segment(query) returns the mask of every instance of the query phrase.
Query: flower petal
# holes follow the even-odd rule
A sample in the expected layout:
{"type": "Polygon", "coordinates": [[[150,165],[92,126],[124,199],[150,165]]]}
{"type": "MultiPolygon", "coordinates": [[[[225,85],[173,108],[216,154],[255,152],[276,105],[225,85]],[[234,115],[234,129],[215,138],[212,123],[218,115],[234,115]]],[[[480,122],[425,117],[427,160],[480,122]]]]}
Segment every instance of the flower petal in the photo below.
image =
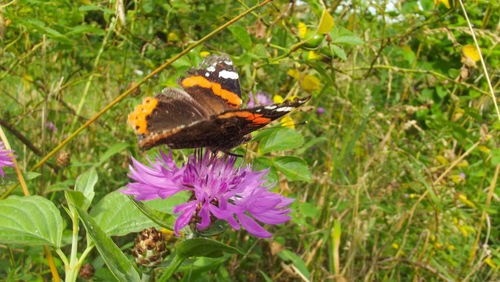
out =
{"type": "Polygon", "coordinates": [[[251,234],[257,237],[265,238],[269,238],[273,235],[267,231],[256,222],[250,217],[244,214],[237,214],[237,216],[238,220],[245,229],[251,234]]]}

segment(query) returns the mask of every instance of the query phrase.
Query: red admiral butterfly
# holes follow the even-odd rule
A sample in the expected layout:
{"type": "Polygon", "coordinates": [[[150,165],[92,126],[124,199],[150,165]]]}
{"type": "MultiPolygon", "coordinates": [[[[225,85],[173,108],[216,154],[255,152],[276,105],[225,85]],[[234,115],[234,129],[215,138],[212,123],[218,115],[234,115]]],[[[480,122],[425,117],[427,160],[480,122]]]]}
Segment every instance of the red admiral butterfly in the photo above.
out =
{"type": "Polygon", "coordinates": [[[142,104],[136,106],[134,111],[128,115],[128,122],[139,136],[139,146],[146,149],[162,144],[166,144],[173,149],[207,147],[214,151],[220,150],[226,152],[239,145],[251,141],[250,133],[285,115],[308,101],[310,97],[288,100],[279,104],[240,109],[242,101],[238,75],[235,71],[231,59],[225,55],[219,56],[213,55],[205,58],[201,68],[189,70],[186,76],[180,78],[179,83],[185,91],[177,88],[166,88],[154,97],[148,97],[144,99],[142,104]]]}

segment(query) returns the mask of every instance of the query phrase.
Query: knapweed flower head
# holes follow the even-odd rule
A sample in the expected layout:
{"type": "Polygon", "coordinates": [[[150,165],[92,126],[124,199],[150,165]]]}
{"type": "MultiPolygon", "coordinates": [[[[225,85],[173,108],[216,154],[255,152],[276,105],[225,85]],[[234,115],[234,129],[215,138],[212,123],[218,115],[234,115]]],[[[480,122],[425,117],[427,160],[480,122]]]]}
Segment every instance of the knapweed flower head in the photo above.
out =
{"type": "Polygon", "coordinates": [[[15,151],[11,151],[5,150],[5,148],[2,142],[0,142],[0,175],[3,177],[5,177],[4,170],[3,172],[2,167],[7,166],[15,167],[14,166],[14,162],[13,164],[12,160],[14,157],[9,155],[15,151]]]}
{"type": "Polygon", "coordinates": [[[270,191],[275,185],[266,184],[266,177],[268,170],[253,170],[250,165],[236,165],[236,156],[226,156],[219,158],[208,152],[203,153],[199,151],[189,157],[188,162],[179,168],[171,156],[161,152],[154,162],[149,160],[151,167],[143,164],[132,158],[129,177],[135,181],[126,185],[127,189],[120,192],[131,195],[135,195],[136,200],[149,200],[159,198],[165,199],[181,191],[191,191],[192,195],[187,202],[174,207],[173,211],[180,214],[176,220],[174,227],[175,234],[179,236],[179,230],[193,222],[198,230],[205,230],[216,219],[225,220],[238,231],[241,226],[254,236],[261,237],[272,237],[271,233],[265,230],[258,222],[266,224],[281,224],[291,219],[289,205],[295,200],[270,191]]]}

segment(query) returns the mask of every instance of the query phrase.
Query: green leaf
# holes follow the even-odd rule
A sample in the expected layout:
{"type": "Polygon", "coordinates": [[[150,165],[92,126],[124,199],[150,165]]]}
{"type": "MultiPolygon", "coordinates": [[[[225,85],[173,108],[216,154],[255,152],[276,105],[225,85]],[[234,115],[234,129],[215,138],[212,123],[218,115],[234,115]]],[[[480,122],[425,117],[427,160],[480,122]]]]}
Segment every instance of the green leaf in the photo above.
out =
{"type": "Polygon", "coordinates": [[[33,246],[42,245],[47,245],[59,248],[61,245],[63,226],[63,221],[59,211],[51,201],[39,196],[28,196],[24,197],[12,196],[8,198],[0,201],[0,243],[8,245],[13,244],[17,244],[33,246]]]}
{"type": "Polygon", "coordinates": [[[500,148],[493,148],[491,151],[491,162],[493,166],[498,166],[496,165],[500,164],[500,148]]]}
{"type": "Polygon", "coordinates": [[[114,155],[120,152],[129,147],[129,144],[127,143],[117,143],[113,145],[101,156],[98,166],[100,166],[110,158],[114,155]]]}
{"type": "Polygon", "coordinates": [[[71,204],[77,206],[82,207],[88,207],[89,203],[90,204],[88,200],[83,194],[83,193],[79,191],[69,190],[70,191],[65,191],[65,196],[67,201],[73,203],[71,204]]]}
{"type": "Polygon", "coordinates": [[[329,33],[334,26],[335,25],[333,17],[331,16],[329,12],[325,9],[326,10],[323,10],[322,14],[318,28],[318,33],[321,34],[325,34],[329,33]]]}
{"type": "Polygon", "coordinates": [[[84,206],[80,206],[84,209],[87,210],[91,203],[95,195],[94,188],[95,184],[97,183],[98,177],[96,170],[92,168],[79,176],[76,180],[75,185],[75,191],[78,191],[82,193],[88,201],[89,202],[86,202],[84,206]]]}
{"type": "Polygon", "coordinates": [[[269,184],[274,183],[279,181],[279,176],[277,171],[273,164],[272,160],[266,157],[258,156],[254,159],[253,163],[253,167],[258,169],[261,170],[270,169],[266,178],[267,178],[269,184]]]}
{"type": "Polygon", "coordinates": [[[211,223],[209,227],[203,230],[196,232],[202,237],[210,237],[218,235],[224,232],[229,226],[228,222],[225,220],[220,220],[218,219],[211,223]]]}
{"type": "Polygon", "coordinates": [[[299,205],[300,214],[301,214],[307,217],[314,218],[315,218],[320,215],[320,212],[317,205],[313,203],[305,202],[300,204],[299,205]]]}
{"type": "Polygon", "coordinates": [[[222,252],[235,253],[243,255],[241,251],[236,248],[226,245],[217,241],[205,238],[196,238],[194,239],[186,240],[180,243],[177,248],[177,256],[184,259],[190,257],[196,256],[217,257],[222,256],[222,252]]]}
{"type": "Polygon", "coordinates": [[[286,176],[288,180],[292,181],[299,180],[310,182],[312,181],[311,173],[305,161],[297,157],[289,156],[285,156],[283,157],[277,157],[273,158],[273,162],[274,166],[286,176]]]}
{"type": "Polygon", "coordinates": [[[316,144],[321,142],[325,142],[329,139],[321,135],[321,137],[318,137],[311,139],[297,151],[297,155],[301,155],[302,154],[316,144]]]}
{"type": "Polygon", "coordinates": [[[299,256],[292,252],[288,250],[284,250],[280,252],[279,251],[278,256],[281,258],[286,261],[291,261],[296,268],[300,271],[302,275],[308,279],[309,279],[310,275],[310,274],[305,263],[299,256]]]}
{"type": "Polygon", "coordinates": [[[90,214],[103,230],[107,234],[110,236],[122,236],[132,232],[137,232],[155,225],[155,223],[147,217],[138,209],[136,207],[127,196],[117,191],[105,195],[92,209],[90,214]]]}
{"type": "Polygon", "coordinates": [[[364,44],[364,41],[360,38],[358,36],[352,35],[342,35],[344,36],[340,36],[332,38],[332,42],[330,43],[337,44],[358,45],[360,45],[364,44]]]}
{"type": "Polygon", "coordinates": [[[102,36],[105,34],[104,30],[101,29],[94,26],[88,25],[82,25],[80,26],[72,27],[70,32],[65,33],[65,36],[78,36],[82,34],[91,34],[94,36],[102,36]]]}
{"type": "MultiPolygon", "coordinates": [[[[6,170],[5,167],[3,168],[5,175],[5,177],[0,177],[0,185],[5,185],[18,184],[19,182],[17,175],[14,168],[10,168],[6,170]]],[[[23,173],[23,171],[21,172],[23,176],[25,181],[33,180],[34,179],[38,178],[41,174],[37,172],[24,171],[23,173]]]]}
{"type": "Polygon", "coordinates": [[[55,40],[65,44],[70,44],[73,42],[68,38],[62,34],[58,31],[47,26],[41,21],[31,18],[22,18],[24,19],[17,18],[18,22],[19,21],[30,29],[37,29],[40,33],[45,34],[46,34],[51,38],[55,39],[55,40]]]}
{"type": "Polygon", "coordinates": [[[332,52],[341,59],[345,61],[347,58],[345,51],[340,47],[332,44],[331,47],[332,52]]]}
{"type": "Polygon", "coordinates": [[[87,213],[86,211],[77,206],[74,206],[87,232],[87,234],[93,241],[102,258],[115,277],[120,281],[141,281],[140,277],[134,265],[113,241],[87,213]]]}
{"type": "Polygon", "coordinates": [[[437,94],[440,98],[443,98],[447,96],[448,92],[443,87],[439,86],[438,85],[435,89],[437,94]]]}
{"type": "Polygon", "coordinates": [[[245,28],[241,26],[237,25],[233,25],[228,28],[231,32],[233,36],[240,45],[246,50],[251,50],[253,47],[252,41],[250,36],[245,28]]]}
{"type": "Polygon", "coordinates": [[[141,201],[138,201],[131,198],[128,198],[131,202],[142,214],[159,225],[166,228],[173,231],[173,227],[175,222],[175,217],[171,214],[157,210],[146,205],[141,201]]]}
{"type": "Polygon", "coordinates": [[[259,144],[259,149],[261,154],[263,154],[274,151],[279,151],[293,149],[299,147],[304,143],[304,139],[302,135],[297,131],[293,129],[285,127],[278,127],[271,130],[270,134],[264,137],[259,144]]]}

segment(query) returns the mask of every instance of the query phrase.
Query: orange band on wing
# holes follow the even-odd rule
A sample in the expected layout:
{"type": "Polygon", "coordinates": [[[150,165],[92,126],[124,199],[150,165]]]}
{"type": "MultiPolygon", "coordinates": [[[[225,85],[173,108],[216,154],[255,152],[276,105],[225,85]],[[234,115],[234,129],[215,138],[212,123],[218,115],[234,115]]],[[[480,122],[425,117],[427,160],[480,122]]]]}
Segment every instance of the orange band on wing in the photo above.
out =
{"type": "Polygon", "coordinates": [[[218,116],[218,118],[231,118],[235,116],[245,118],[250,121],[256,126],[264,124],[268,124],[271,120],[270,118],[261,117],[264,115],[260,114],[254,114],[250,112],[244,111],[240,112],[229,112],[218,116]]]}
{"type": "Polygon", "coordinates": [[[211,82],[205,78],[201,76],[193,76],[183,79],[181,83],[183,87],[188,87],[199,86],[203,88],[211,88],[215,95],[216,95],[227,101],[228,105],[233,108],[239,108],[242,102],[241,98],[235,93],[222,88],[222,87],[219,83],[211,82]]]}
{"type": "Polygon", "coordinates": [[[135,130],[135,134],[145,134],[147,131],[147,122],[146,117],[151,114],[152,111],[157,107],[158,101],[156,98],[148,97],[143,99],[143,103],[136,106],[133,112],[128,115],[128,124],[132,126],[135,130]]]}

